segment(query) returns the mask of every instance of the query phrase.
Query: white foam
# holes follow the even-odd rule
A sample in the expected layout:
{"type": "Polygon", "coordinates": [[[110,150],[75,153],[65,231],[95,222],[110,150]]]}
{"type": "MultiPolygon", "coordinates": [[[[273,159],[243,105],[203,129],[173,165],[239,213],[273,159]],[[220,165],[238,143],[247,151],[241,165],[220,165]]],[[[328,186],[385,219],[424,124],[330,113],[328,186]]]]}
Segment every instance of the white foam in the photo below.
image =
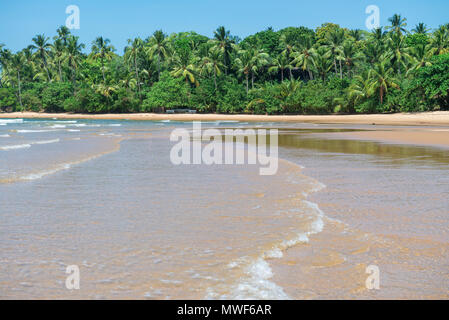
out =
{"type": "MultiPolygon", "coordinates": [[[[230,295],[225,295],[219,298],[223,299],[240,300],[288,300],[290,299],[283,289],[270,280],[273,276],[273,273],[268,263],[264,259],[260,258],[248,266],[246,270],[247,277],[239,282],[231,291],[230,295]]],[[[207,298],[218,298],[210,290],[207,298]]]]}
{"type": "Polygon", "coordinates": [[[119,127],[122,125],[120,124],[110,124],[107,126],[114,127],[119,127]]]}
{"type": "Polygon", "coordinates": [[[8,134],[3,134],[5,135],[0,135],[1,138],[7,138],[11,136],[8,134]]]}
{"type": "Polygon", "coordinates": [[[21,133],[38,133],[51,132],[55,132],[59,130],[16,130],[16,132],[21,133]]]}
{"type": "Polygon", "coordinates": [[[172,121],[170,120],[162,120],[159,122],[164,123],[168,123],[172,121]]]}
{"type": "Polygon", "coordinates": [[[23,119],[0,119],[0,124],[18,124],[23,123],[23,119]]]}
{"type": "Polygon", "coordinates": [[[0,150],[2,150],[6,151],[20,149],[29,148],[32,146],[29,144],[22,144],[20,145],[14,145],[4,146],[0,147],[0,150]]]}
{"type": "Polygon", "coordinates": [[[48,127],[51,128],[57,129],[56,128],[58,129],[61,128],[66,128],[66,125],[63,125],[57,124],[52,126],[48,127]]]}
{"type": "Polygon", "coordinates": [[[80,132],[80,130],[78,129],[68,129],[67,132],[80,132]]]}
{"type": "Polygon", "coordinates": [[[49,144],[61,142],[60,141],[59,137],[58,139],[49,140],[41,141],[33,142],[32,144],[42,145],[45,144],[49,144]]]}
{"type": "Polygon", "coordinates": [[[54,169],[40,172],[38,173],[30,174],[22,177],[21,180],[34,180],[39,179],[47,175],[53,174],[57,172],[62,170],[66,170],[70,168],[72,166],[69,164],[64,164],[54,169]]]}

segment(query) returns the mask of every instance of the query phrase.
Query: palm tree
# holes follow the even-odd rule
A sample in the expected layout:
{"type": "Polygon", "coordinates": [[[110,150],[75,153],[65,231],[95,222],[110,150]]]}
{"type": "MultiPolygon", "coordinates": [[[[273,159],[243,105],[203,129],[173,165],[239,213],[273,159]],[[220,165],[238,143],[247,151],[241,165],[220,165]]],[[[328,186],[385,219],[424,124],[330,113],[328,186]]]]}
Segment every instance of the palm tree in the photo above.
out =
{"type": "Polygon", "coordinates": [[[276,73],[277,75],[280,71],[281,77],[281,82],[285,81],[284,80],[284,72],[286,69],[290,69],[294,67],[290,64],[290,63],[288,58],[284,55],[286,54],[281,53],[279,56],[272,61],[272,66],[267,70],[271,73],[276,73]]]}
{"type": "MultiPolygon", "coordinates": [[[[279,43],[282,50],[282,55],[283,53],[289,62],[289,64],[292,64],[292,56],[293,54],[296,50],[296,42],[294,37],[287,33],[288,34],[283,33],[285,34],[282,34],[279,40],[279,43]]],[[[292,80],[292,70],[293,66],[288,68],[289,72],[290,80],[292,80]]]]}
{"type": "Polygon", "coordinates": [[[433,55],[433,51],[431,45],[421,44],[411,48],[411,62],[412,66],[407,74],[411,73],[413,74],[423,67],[430,66],[433,64],[430,61],[433,55]]]}
{"type": "Polygon", "coordinates": [[[406,18],[402,18],[402,16],[398,14],[395,14],[390,18],[388,20],[391,24],[391,26],[387,27],[387,29],[397,34],[402,35],[402,33],[408,33],[407,28],[406,30],[407,22],[406,24],[407,19],[406,18]]]}
{"type": "Polygon", "coordinates": [[[269,58],[270,58],[268,54],[259,49],[250,49],[250,54],[252,55],[251,64],[252,62],[251,75],[251,79],[252,87],[254,90],[254,85],[255,75],[257,75],[260,69],[264,68],[265,66],[269,65],[269,58]]]}
{"type": "Polygon", "coordinates": [[[376,42],[382,44],[385,39],[387,33],[383,30],[383,27],[378,27],[380,28],[376,28],[370,33],[371,39],[372,39],[376,42]]]}
{"type": "Polygon", "coordinates": [[[324,82],[326,78],[328,73],[331,69],[333,65],[333,63],[331,57],[331,52],[325,49],[327,48],[324,47],[319,47],[316,51],[316,53],[314,57],[313,64],[314,69],[324,82]]]}
{"type": "Polygon", "coordinates": [[[14,55],[13,54],[11,61],[11,65],[12,69],[14,69],[17,76],[18,92],[19,104],[20,102],[21,107],[23,107],[21,93],[21,73],[25,60],[23,55],[24,54],[20,52],[14,55]]]}
{"type": "Polygon", "coordinates": [[[299,51],[294,53],[295,59],[294,57],[293,63],[297,65],[296,66],[301,68],[303,71],[307,71],[309,75],[309,79],[313,81],[313,73],[311,69],[313,65],[314,62],[315,50],[313,47],[312,39],[308,37],[300,46],[299,51]]]}
{"type": "MultiPolygon", "coordinates": [[[[333,58],[333,61],[336,75],[338,74],[337,65],[338,56],[342,49],[342,45],[344,41],[345,36],[344,31],[343,29],[336,29],[331,31],[326,34],[326,45],[323,47],[327,48],[333,58]]],[[[340,78],[342,78],[342,67],[341,60],[339,60],[340,66],[340,78]]]]}
{"type": "Polygon", "coordinates": [[[137,80],[131,76],[133,75],[129,73],[125,76],[126,77],[119,81],[120,86],[126,89],[135,89],[137,86],[137,80]]]}
{"type": "Polygon", "coordinates": [[[363,73],[354,77],[354,80],[350,86],[347,91],[349,99],[353,100],[354,104],[358,104],[361,100],[369,98],[374,94],[374,87],[373,83],[374,83],[372,75],[374,70],[370,69],[363,72],[363,73]]]}
{"type": "Polygon", "coordinates": [[[101,69],[103,77],[104,83],[106,82],[105,71],[105,60],[111,61],[110,60],[112,59],[115,48],[111,45],[110,44],[110,40],[104,38],[100,36],[101,37],[97,37],[95,41],[93,41],[92,46],[92,50],[91,57],[95,60],[100,60],[101,64],[101,69]]]}
{"type": "Polygon", "coordinates": [[[151,37],[150,41],[150,45],[148,53],[152,58],[155,54],[157,57],[157,62],[158,78],[160,81],[161,65],[161,61],[166,58],[167,58],[169,49],[168,44],[169,46],[169,44],[165,35],[162,30],[158,30],[153,33],[152,39],[151,37]]]}
{"type": "Polygon", "coordinates": [[[411,59],[409,53],[409,49],[407,45],[405,37],[397,33],[393,33],[388,40],[388,46],[389,52],[387,52],[385,57],[389,57],[392,61],[392,64],[396,66],[396,68],[398,75],[401,75],[401,65],[406,69],[407,64],[411,59]]]}
{"type": "Polygon", "coordinates": [[[52,49],[53,56],[56,62],[58,67],[59,81],[63,81],[62,69],[61,65],[64,57],[65,51],[65,47],[62,39],[56,39],[51,47],[52,49]]]}
{"type": "Polygon", "coordinates": [[[251,73],[251,70],[253,66],[253,60],[252,62],[253,57],[250,51],[251,50],[240,50],[238,53],[238,58],[235,59],[235,63],[237,68],[238,75],[239,74],[245,77],[246,85],[246,92],[248,95],[249,89],[249,77],[251,73]]]}
{"type": "Polygon", "coordinates": [[[0,49],[0,66],[2,70],[2,75],[1,79],[2,85],[6,84],[10,79],[10,65],[12,58],[12,54],[10,50],[6,49],[2,49],[1,51],[0,49]]]}
{"type": "Polygon", "coordinates": [[[363,54],[367,62],[372,66],[381,59],[381,57],[383,53],[383,48],[379,45],[374,42],[367,42],[365,47],[363,50],[363,54]]]}
{"type": "Polygon", "coordinates": [[[224,67],[224,64],[222,62],[222,55],[221,51],[217,48],[213,47],[208,50],[208,51],[207,55],[202,58],[201,65],[201,73],[204,71],[210,74],[213,74],[214,83],[215,87],[215,90],[217,90],[217,76],[221,75],[221,71],[224,67]]]}
{"type": "Polygon", "coordinates": [[[195,59],[192,55],[191,50],[181,50],[173,56],[173,68],[171,74],[177,78],[181,78],[185,79],[186,85],[189,85],[189,82],[194,85],[199,86],[198,80],[196,78],[197,68],[195,59]]]}
{"type": "Polygon", "coordinates": [[[379,92],[379,96],[380,104],[382,105],[384,100],[384,96],[388,93],[388,89],[392,87],[397,88],[399,87],[394,76],[394,69],[386,67],[386,61],[379,63],[375,65],[372,71],[373,79],[374,80],[373,85],[373,90],[379,92]]]}
{"type": "Polygon", "coordinates": [[[141,88],[139,73],[138,63],[137,61],[143,47],[143,41],[139,38],[135,38],[134,40],[128,39],[128,44],[131,44],[125,48],[125,55],[124,57],[127,62],[133,65],[135,73],[135,75],[137,83],[137,87],[139,95],[140,97],[141,88]]]}
{"type": "Polygon", "coordinates": [[[78,37],[72,36],[68,38],[68,42],[67,49],[64,60],[66,61],[69,67],[72,71],[72,78],[73,90],[75,96],[76,90],[76,76],[77,70],[82,61],[82,55],[81,50],[86,46],[83,44],[78,43],[78,37]]]}
{"type": "Polygon", "coordinates": [[[358,42],[356,41],[361,41],[363,39],[363,35],[362,30],[358,29],[353,29],[355,30],[350,30],[349,32],[349,36],[351,36],[354,40],[354,41],[358,42]]]}
{"type": "Polygon", "coordinates": [[[349,40],[345,41],[339,53],[338,57],[340,61],[343,61],[344,66],[347,68],[348,76],[351,76],[351,73],[356,64],[364,58],[362,53],[357,51],[356,47],[354,45],[353,41],[349,40]]]}
{"type": "Polygon", "coordinates": [[[423,23],[418,23],[412,31],[416,33],[417,34],[427,34],[429,30],[427,27],[427,25],[423,23]]]}
{"type": "Polygon", "coordinates": [[[230,66],[230,57],[232,52],[235,48],[235,41],[231,38],[230,31],[223,26],[219,26],[214,33],[214,39],[211,40],[211,43],[222,52],[224,67],[225,65],[225,73],[226,75],[230,66]]]}
{"type": "Polygon", "coordinates": [[[71,35],[70,29],[69,28],[65,26],[61,26],[61,27],[57,29],[58,36],[57,38],[62,40],[64,46],[67,46],[69,36],[71,35]]]}
{"type": "Polygon", "coordinates": [[[51,79],[48,67],[47,60],[51,46],[52,45],[48,42],[49,38],[44,35],[38,35],[31,40],[35,43],[30,47],[37,50],[36,54],[42,62],[47,75],[47,79],[49,83],[51,79]]]}
{"type": "Polygon", "coordinates": [[[442,26],[433,33],[433,36],[431,42],[434,52],[437,55],[444,54],[449,52],[449,33],[448,29],[444,26],[442,26]]]}

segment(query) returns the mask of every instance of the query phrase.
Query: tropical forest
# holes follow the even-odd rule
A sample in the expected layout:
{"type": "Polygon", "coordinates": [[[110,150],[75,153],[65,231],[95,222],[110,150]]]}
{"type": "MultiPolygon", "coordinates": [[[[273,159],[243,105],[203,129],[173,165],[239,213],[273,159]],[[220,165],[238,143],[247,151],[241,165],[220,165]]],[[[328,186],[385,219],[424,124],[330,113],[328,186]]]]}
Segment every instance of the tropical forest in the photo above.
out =
{"type": "Polygon", "coordinates": [[[41,34],[31,39],[29,46],[18,52],[11,52],[5,43],[0,45],[0,112],[27,111],[61,113],[129,113],[166,112],[170,110],[187,109],[202,113],[250,114],[336,114],[410,112],[449,110],[449,23],[431,31],[424,23],[409,27],[405,18],[397,14],[389,19],[389,25],[369,31],[348,29],[332,23],[325,23],[314,30],[304,27],[289,27],[278,31],[270,28],[241,39],[225,27],[218,27],[210,38],[192,31],[168,34],[161,30],[150,32],[147,38],[129,39],[124,52],[117,52],[112,41],[99,35],[93,43],[86,45],[65,26],[58,28],[54,38],[41,34]]]}

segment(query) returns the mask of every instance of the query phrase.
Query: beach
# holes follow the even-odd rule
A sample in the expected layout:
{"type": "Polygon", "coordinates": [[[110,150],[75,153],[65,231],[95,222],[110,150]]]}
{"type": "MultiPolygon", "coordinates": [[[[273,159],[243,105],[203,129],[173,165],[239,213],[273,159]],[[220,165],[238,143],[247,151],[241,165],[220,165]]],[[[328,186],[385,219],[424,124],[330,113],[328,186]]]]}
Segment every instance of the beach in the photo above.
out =
{"type": "Polygon", "coordinates": [[[0,196],[2,221],[0,227],[0,298],[8,299],[309,299],[449,299],[447,270],[449,242],[448,208],[449,126],[446,113],[403,115],[343,116],[315,116],[273,121],[273,117],[245,116],[191,115],[100,115],[106,119],[69,114],[0,114],[0,196]],[[229,166],[215,165],[175,166],[170,161],[170,133],[179,128],[192,130],[192,120],[202,120],[204,128],[229,129],[279,129],[279,170],[275,176],[261,176],[256,165],[229,166]],[[70,291],[65,288],[66,269],[70,264],[79,266],[81,274],[81,290],[70,291]],[[381,290],[369,290],[366,286],[367,266],[379,266],[381,290]],[[176,117],[190,117],[185,122],[176,117]]]}
{"type": "Polygon", "coordinates": [[[344,124],[393,125],[413,125],[417,126],[422,125],[442,126],[449,125],[449,111],[439,111],[437,112],[411,113],[389,114],[338,115],[282,115],[278,116],[274,115],[242,115],[220,114],[158,114],[150,113],[128,114],[93,114],[45,113],[24,112],[4,113],[0,113],[0,118],[49,119],[53,118],[62,119],[130,120],[151,121],[169,120],[174,121],[213,121],[270,122],[297,122],[301,123],[344,124]]]}

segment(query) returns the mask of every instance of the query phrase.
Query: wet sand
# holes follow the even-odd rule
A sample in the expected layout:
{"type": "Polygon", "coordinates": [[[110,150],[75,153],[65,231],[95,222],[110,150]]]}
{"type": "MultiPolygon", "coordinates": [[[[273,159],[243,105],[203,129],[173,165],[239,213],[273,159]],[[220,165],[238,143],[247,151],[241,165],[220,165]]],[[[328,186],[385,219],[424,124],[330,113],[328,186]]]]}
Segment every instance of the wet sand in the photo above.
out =
{"type": "MultiPolygon", "coordinates": [[[[237,299],[449,299],[449,276],[448,203],[449,127],[395,127],[363,125],[309,125],[289,123],[245,124],[249,126],[280,128],[280,171],[275,177],[261,178],[254,167],[173,167],[168,161],[168,133],[177,126],[191,127],[189,123],[92,121],[66,123],[33,121],[4,125],[5,145],[59,139],[55,144],[33,144],[30,148],[4,152],[3,161],[14,171],[21,160],[57,152],[64,164],[81,150],[100,152],[95,146],[111,147],[111,153],[47,175],[34,174],[32,181],[0,184],[2,223],[0,227],[0,298],[136,299],[237,299]],[[69,294],[64,287],[65,267],[69,264],[81,265],[84,290],[69,294]],[[370,265],[379,266],[381,274],[381,291],[371,291],[365,287],[366,269],[370,265]],[[121,141],[119,150],[115,148],[115,140],[121,141]],[[85,142],[77,148],[71,144],[85,142]]],[[[233,123],[221,123],[222,128],[242,125],[233,123]]]]}
{"type": "Polygon", "coordinates": [[[386,143],[390,143],[414,145],[423,145],[439,147],[449,147],[449,128],[436,129],[414,128],[406,128],[402,129],[371,131],[365,131],[345,133],[333,133],[334,138],[340,138],[355,139],[375,141],[386,143]]]}
{"type": "Polygon", "coordinates": [[[8,113],[0,113],[0,118],[14,118],[37,119],[47,118],[68,119],[86,119],[119,120],[145,120],[198,121],[238,121],[261,122],[287,122],[310,123],[333,124],[353,124],[386,125],[430,125],[434,126],[443,125],[449,125],[449,111],[440,111],[438,112],[414,113],[388,114],[352,115],[282,115],[278,116],[258,115],[232,115],[210,114],[153,114],[149,113],[129,114],[97,114],[93,115],[87,114],[71,114],[65,113],[61,114],[24,112],[8,113]]]}

